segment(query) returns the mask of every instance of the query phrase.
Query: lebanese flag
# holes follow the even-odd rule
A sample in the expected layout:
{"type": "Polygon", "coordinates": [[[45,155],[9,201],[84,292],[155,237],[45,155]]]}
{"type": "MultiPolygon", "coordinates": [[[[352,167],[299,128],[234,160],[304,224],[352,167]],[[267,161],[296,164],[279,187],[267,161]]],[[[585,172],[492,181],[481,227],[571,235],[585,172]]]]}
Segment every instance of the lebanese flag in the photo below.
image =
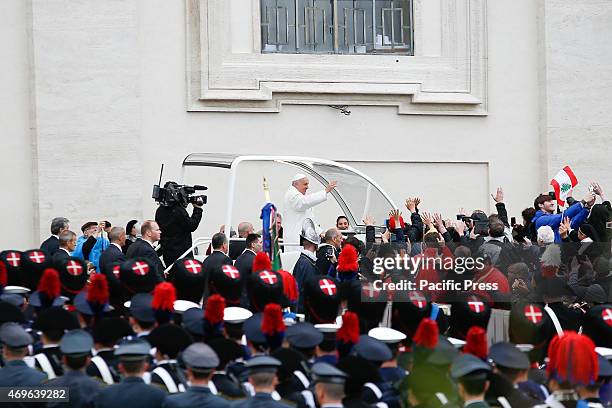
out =
{"type": "Polygon", "coordinates": [[[559,206],[564,207],[565,205],[565,201],[572,191],[574,187],[578,184],[578,180],[569,166],[565,166],[551,181],[550,184],[554,189],[556,198],[559,206]]]}

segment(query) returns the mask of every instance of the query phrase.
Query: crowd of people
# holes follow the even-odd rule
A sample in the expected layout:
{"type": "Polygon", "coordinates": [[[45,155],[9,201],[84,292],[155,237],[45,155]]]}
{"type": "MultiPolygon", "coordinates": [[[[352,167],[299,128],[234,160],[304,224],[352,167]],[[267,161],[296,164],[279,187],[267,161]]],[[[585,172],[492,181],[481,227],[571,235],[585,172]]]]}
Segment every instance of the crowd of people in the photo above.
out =
{"type": "MultiPolygon", "coordinates": [[[[85,223],[78,238],[66,217],[51,221],[51,236],[37,249],[22,251],[14,249],[0,251],[0,341],[2,348],[0,387],[67,387],[70,399],[31,403],[15,399],[12,406],[133,407],[410,407],[612,407],[612,285],[611,234],[612,208],[601,186],[593,182],[582,200],[569,199],[564,209],[558,209],[555,196],[540,194],[518,219],[508,216],[502,187],[492,194],[496,210],[492,215],[480,210],[446,217],[422,210],[428,207],[420,198],[407,198],[404,211],[391,209],[387,220],[364,219],[365,234],[357,234],[345,214],[338,217],[335,226],[325,229],[316,222],[313,209],[337,186],[333,181],[320,192],[308,194],[308,177],[298,173],[285,197],[284,220],[278,213],[273,227],[285,244],[299,241],[299,257],[291,269],[275,266],[263,248],[275,248],[249,221],[239,223],[235,241],[229,225],[213,235],[205,258],[190,253],[191,239],[179,246],[163,234],[188,235],[200,224],[202,205],[195,205],[191,216],[182,207],[174,210],[184,223],[129,220],[125,229],[106,221],[85,223]]],[[[287,254],[295,247],[280,244],[287,254]]]]}

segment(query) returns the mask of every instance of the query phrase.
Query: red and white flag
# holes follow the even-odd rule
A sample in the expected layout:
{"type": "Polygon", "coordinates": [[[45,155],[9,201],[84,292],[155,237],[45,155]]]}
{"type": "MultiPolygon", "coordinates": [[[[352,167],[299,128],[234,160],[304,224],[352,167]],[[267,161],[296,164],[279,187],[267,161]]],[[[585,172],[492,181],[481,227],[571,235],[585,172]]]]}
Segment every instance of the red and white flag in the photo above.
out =
{"type": "Polygon", "coordinates": [[[571,193],[574,187],[578,184],[578,180],[569,166],[566,166],[551,180],[550,184],[554,189],[558,205],[562,207],[565,206],[565,202],[567,198],[571,193]]]}

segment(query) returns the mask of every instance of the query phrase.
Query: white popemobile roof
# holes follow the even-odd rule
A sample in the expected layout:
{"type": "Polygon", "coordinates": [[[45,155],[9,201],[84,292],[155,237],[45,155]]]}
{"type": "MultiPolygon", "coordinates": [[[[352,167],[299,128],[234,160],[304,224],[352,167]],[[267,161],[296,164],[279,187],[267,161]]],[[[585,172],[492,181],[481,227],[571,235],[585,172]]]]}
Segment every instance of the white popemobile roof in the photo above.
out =
{"type": "Polygon", "coordinates": [[[241,155],[210,153],[193,153],[184,158],[182,165],[184,167],[194,166],[224,168],[230,170],[230,178],[228,186],[228,203],[225,225],[231,225],[231,218],[234,201],[234,193],[236,181],[236,172],[239,165],[244,162],[270,162],[288,165],[299,168],[304,173],[312,177],[324,185],[328,184],[332,180],[338,181],[338,186],[330,192],[349,220],[350,225],[358,232],[363,232],[363,225],[362,220],[366,214],[372,214],[378,220],[384,220],[390,208],[397,208],[387,193],[373,180],[362,172],[347,165],[326,159],[294,156],[250,155],[241,155]]]}

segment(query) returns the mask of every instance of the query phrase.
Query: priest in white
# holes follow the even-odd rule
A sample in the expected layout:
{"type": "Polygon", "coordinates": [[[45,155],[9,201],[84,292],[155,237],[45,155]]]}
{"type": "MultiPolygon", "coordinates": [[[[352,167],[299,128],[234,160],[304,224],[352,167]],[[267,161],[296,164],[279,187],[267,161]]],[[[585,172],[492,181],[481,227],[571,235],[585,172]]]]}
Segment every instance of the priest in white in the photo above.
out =
{"type": "MultiPolygon", "coordinates": [[[[306,218],[314,219],[313,207],[327,200],[327,194],[336,187],[336,182],[332,181],[327,185],[325,189],[311,194],[306,194],[309,187],[309,180],[307,176],[303,174],[296,174],[292,180],[292,184],[287,191],[284,197],[283,241],[287,243],[299,243],[299,239],[303,223],[306,218]]],[[[323,231],[319,229],[319,234],[323,231]]],[[[294,249],[298,248],[289,248],[289,250],[294,249]]]]}

